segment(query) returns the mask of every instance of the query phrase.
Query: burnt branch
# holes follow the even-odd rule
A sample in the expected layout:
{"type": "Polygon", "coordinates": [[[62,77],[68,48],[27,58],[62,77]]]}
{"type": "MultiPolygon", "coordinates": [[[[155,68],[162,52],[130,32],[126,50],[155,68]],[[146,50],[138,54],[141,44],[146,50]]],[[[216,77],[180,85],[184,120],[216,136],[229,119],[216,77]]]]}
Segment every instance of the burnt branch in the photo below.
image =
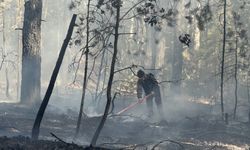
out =
{"type": "Polygon", "coordinates": [[[168,140],[163,140],[157,143],[157,144],[153,146],[151,150],[155,150],[155,148],[159,146],[161,144],[165,142],[169,142],[174,143],[178,145],[183,149],[185,149],[183,145],[179,142],[167,139],[168,140]]]}

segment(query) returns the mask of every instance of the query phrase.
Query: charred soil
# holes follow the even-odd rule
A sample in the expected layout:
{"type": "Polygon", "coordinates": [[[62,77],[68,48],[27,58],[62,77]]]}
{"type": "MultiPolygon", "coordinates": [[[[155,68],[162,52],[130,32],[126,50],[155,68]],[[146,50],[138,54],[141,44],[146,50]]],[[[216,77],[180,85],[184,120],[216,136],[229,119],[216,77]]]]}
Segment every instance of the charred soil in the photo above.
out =
{"type": "MultiPolygon", "coordinates": [[[[207,115],[192,117],[187,116],[179,120],[164,122],[151,122],[145,119],[127,114],[125,115],[114,115],[109,117],[99,137],[97,146],[102,147],[94,149],[140,149],[144,148],[153,149],[192,149],[221,149],[225,150],[236,149],[249,149],[250,143],[250,125],[248,122],[232,121],[226,124],[218,118],[211,115],[207,115]]],[[[6,150],[13,149],[23,150],[42,149],[50,150],[55,149],[66,149],[68,150],[87,149],[86,145],[88,145],[102,116],[89,117],[84,119],[81,128],[81,133],[77,139],[74,139],[74,135],[76,126],[77,113],[73,111],[69,110],[65,113],[55,113],[52,107],[48,109],[44,117],[41,127],[40,136],[38,141],[34,141],[29,138],[36,112],[25,106],[16,104],[0,104],[0,149],[6,150]],[[63,142],[52,136],[51,132],[64,141],[63,142]]]]}

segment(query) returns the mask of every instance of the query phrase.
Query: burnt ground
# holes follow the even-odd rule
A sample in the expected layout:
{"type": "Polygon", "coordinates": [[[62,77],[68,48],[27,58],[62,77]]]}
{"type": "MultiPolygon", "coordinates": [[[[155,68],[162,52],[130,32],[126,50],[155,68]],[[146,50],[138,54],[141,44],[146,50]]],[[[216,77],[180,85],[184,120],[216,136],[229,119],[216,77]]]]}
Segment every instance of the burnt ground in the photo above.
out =
{"type": "MultiPolygon", "coordinates": [[[[230,121],[228,125],[221,121],[221,119],[216,115],[201,114],[194,116],[184,115],[184,117],[176,120],[170,119],[166,122],[153,121],[146,118],[133,116],[133,114],[125,114],[126,115],[112,116],[109,117],[99,138],[97,145],[107,149],[164,149],[172,149],[209,150],[213,149],[224,150],[241,150],[249,149],[250,145],[250,124],[246,121],[230,121]]],[[[40,141],[32,141],[30,138],[31,130],[35,116],[37,110],[33,110],[25,106],[16,104],[6,104],[2,103],[0,106],[0,149],[6,150],[13,149],[22,149],[26,150],[41,149],[70,149],[82,149],[88,145],[99,122],[101,117],[96,116],[87,118],[82,121],[81,133],[77,139],[73,139],[75,130],[78,113],[72,110],[68,110],[64,113],[57,113],[58,111],[53,106],[49,106],[46,112],[41,126],[40,135],[40,141]],[[52,137],[51,132],[64,141],[65,142],[60,142],[57,138],[52,137]]]]}

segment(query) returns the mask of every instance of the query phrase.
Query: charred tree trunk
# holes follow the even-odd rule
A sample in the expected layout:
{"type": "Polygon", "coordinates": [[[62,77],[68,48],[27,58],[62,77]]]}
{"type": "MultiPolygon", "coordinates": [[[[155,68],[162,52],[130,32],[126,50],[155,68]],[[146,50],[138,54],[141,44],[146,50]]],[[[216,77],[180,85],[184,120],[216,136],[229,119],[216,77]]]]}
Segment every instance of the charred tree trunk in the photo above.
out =
{"type": "Polygon", "coordinates": [[[22,37],[23,48],[22,61],[22,70],[21,91],[21,103],[37,102],[40,101],[41,81],[40,83],[41,71],[41,45],[40,47],[41,41],[41,28],[42,6],[42,0],[30,0],[25,2],[24,20],[23,24],[22,37]]]}
{"type": "Polygon", "coordinates": [[[50,82],[43,100],[36,117],[32,130],[32,139],[37,140],[39,135],[40,125],[41,122],[46,108],[53,90],[56,80],[58,73],[64,57],[65,52],[72,35],[75,23],[75,22],[77,15],[74,14],[70,23],[67,35],[61,48],[58,59],[57,60],[56,65],[54,69],[51,77],[50,82]]]}
{"type": "Polygon", "coordinates": [[[224,118],[224,103],[223,94],[224,90],[223,92],[224,82],[224,68],[225,52],[226,36],[226,12],[227,0],[224,0],[224,19],[223,26],[224,24],[223,29],[223,45],[222,54],[221,69],[221,83],[220,88],[221,86],[221,108],[222,118],[224,118]]]}
{"type": "Polygon", "coordinates": [[[112,84],[114,75],[114,71],[115,67],[117,54],[118,48],[118,41],[119,35],[118,30],[119,32],[120,15],[120,6],[121,0],[116,0],[118,1],[116,5],[116,23],[115,27],[114,42],[114,50],[111,64],[110,75],[108,83],[107,92],[107,101],[105,109],[104,114],[100,123],[92,139],[90,147],[96,145],[96,142],[103,127],[105,122],[108,115],[109,110],[112,98],[111,96],[112,84]]]}
{"type": "Polygon", "coordinates": [[[87,9],[87,16],[86,21],[87,21],[86,25],[87,27],[86,34],[86,46],[85,57],[85,61],[84,78],[82,90],[82,94],[80,108],[77,124],[76,132],[75,137],[77,137],[78,136],[81,123],[82,116],[83,112],[85,96],[86,92],[87,84],[87,77],[88,63],[89,47],[89,43],[88,45],[89,39],[89,15],[90,1],[92,0],[88,0],[87,9]]]}

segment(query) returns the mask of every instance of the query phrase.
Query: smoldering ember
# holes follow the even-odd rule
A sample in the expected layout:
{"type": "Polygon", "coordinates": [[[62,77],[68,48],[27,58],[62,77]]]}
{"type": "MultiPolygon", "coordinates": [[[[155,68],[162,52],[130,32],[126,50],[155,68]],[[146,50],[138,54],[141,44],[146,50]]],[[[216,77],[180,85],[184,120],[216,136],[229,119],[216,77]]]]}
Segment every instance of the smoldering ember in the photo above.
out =
{"type": "Polygon", "coordinates": [[[93,150],[238,150],[250,150],[250,59],[249,31],[250,27],[250,2],[246,0],[231,1],[226,0],[81,0],[1,0],[0,6],[0,150],[76,150],[80,149],[93,150]]]}

